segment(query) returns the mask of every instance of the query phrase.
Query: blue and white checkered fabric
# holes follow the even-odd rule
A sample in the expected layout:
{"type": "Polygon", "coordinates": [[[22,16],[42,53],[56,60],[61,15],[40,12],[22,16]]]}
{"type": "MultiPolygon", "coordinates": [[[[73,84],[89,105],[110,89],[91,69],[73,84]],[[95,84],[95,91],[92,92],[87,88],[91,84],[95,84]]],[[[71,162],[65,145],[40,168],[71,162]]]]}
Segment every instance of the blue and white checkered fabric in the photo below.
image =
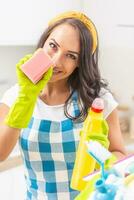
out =
{"type": "MultiPolygon", "coordinates": [[[[26,200],[73,200],[78,193],[78,191],[72,190],[70,187],[70,182],[73,168],[75,159],[76,151],[78,145],[79,139],[79,132],[82,126],[82,123],[74,123],[71,119],[66,119],[60,122],[47,120],[41,120],[36,118],[32,118],[28,128],[23,131],[20,138],[20,144],[22,155],[24,160],[25,168],[25,175],[27,186],[27,195],[26,200]]],[[[76,91],[72,97],[73,101],[72,106],[72,111],[76,117],[79,111],[77,104],[77,98],[76,91]]]]}

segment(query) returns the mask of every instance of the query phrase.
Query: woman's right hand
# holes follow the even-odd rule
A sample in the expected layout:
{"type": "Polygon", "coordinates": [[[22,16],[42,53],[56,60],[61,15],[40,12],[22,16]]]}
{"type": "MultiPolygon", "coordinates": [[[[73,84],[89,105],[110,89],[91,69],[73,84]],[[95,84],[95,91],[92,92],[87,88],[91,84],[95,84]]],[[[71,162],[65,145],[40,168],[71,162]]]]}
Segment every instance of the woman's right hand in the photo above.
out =
{"type": "Polygon", "coordinates": [[[13,105],[12,105],[8,114],[5,120],[5,123],[9,126],[15,128],[25,128],[27,127],[32,116],[35,104],[38,96],[41,91],[45,86],[50,79],[52,75],[52,67],[50,67],[48,71],[44,74],[43,78],[36,84],[32,83],[32,81],[22,72],[21,67],[26,61],[30,59],[32,55],[30,54],[31,55],[27,55],[22,59],[19,62],[16,66],[18,80],[19,88],[19,93],[17,98],[13,105]]]}

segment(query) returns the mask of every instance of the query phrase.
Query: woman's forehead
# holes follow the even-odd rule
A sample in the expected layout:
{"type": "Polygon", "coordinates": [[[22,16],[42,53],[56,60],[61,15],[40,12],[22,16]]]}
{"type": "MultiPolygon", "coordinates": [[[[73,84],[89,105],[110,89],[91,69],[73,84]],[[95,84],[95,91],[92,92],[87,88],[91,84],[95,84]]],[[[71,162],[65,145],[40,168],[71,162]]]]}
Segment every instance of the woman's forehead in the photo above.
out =
{"type": "Polygon", "coordinates": [[[65,45],[67,49],[68,48],[71,49],[75,51],[79,51],[80,49],[80,38],[78,30],[74,27],[69,24],[62,24],[54,28],[50,35],[49,35],[48,39],[53,39],[60,45],[65,45]]]}

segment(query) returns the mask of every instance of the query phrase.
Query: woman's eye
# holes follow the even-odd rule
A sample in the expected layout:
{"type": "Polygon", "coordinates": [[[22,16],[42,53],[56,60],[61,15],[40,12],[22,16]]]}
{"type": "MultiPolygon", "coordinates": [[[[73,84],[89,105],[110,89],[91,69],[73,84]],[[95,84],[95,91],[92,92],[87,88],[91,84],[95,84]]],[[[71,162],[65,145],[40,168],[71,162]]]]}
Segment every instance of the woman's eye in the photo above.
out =
{"type": "Polygon", "coordinates": [[[49,45],[51,48],[56,48],[56,45],[54,43],[50,42],[49,45]]]}
{"type": "Polygon", "coordinates": [[[72,54],[68,54],[67,56],[74,60],[76,60],[76,56],[75,56],[72,54]]]}

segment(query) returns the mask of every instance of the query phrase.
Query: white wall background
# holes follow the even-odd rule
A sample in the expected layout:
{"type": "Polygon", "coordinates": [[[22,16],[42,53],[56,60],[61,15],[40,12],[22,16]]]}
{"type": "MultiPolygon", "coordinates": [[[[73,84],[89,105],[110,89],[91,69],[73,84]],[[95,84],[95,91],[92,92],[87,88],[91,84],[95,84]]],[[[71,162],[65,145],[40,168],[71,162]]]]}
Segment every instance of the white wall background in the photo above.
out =
{"type": "MultiPolygon", "coordinates": [[[[94,22],[98,30],[100,47],[99,62],[103,77],[109,81],[111,88],[118,98],[120,104],[126,104],[130,107],[133,114],[134,114],[134,103],[132,100],[132,96],[134,96],[134,45],[134,14],[133,10],[134,6],[134,0],[68,0],[26,0],[21,1],[15,0],[6,0],[4,1],[0,0],[0,72],[0,98],[1,98],[5,90],[16,82],[15,65],[18,61],[21,58],[26,54],[32,52],[39,37],[42,32],[47,25],[48,20],[60,12],[70,10],[84,11],[94,22]]],[[[19,180],[22,185],[23,181],[22,175],[23,171],[19,167],[16,175],[13,171],[7,172],[5,177],[2,172],[0,176],[0,185],[7,189],[0,190],[0,199],[9,200],[9,195],[2,196],[8,191],[10,191],[10,199],[18,200],[18,194],[23,196],[23,190],[24,186],[20,185],[19,180]],[[13,193],[11,193],[11,187],[13,187],[13,193]],[[16,179],[17,176],[18,182],[16,185],[16,179]],[[15,196],[15,189],[17,185],[16,194],[15,196]],[[8,172],[10,176],[6,176],[8,172]]]]}
{"type": "Polygon", "coordinates": [[[39,36],[46,26],[48,21],[57,14],[65,11],[74,9],[76,10],[80,10],[81,8],[81,0],[66,0],[68,1],[60,0],[27,0],[20,1],[16,0],[9,1],[11,0],[0,0],[0,23],[2,27],[0,33],[0,44],[13,45],[15,44],[22,45],[36,44],[37,41],[39,36]]]}
{"type": "Polygon", "coordinates": [[[0,96],[1,98],[3,94],[6,89],[8,89],[11,85],[15,84],[17,80],[16,79],[16,75],[15,66],[19,59],[26,55],[27,54],[33,52],[34,48],[34,46],[25,46],[17,45],[19,46],[14,45],[2,46],[0,44],[0,96]]]}

